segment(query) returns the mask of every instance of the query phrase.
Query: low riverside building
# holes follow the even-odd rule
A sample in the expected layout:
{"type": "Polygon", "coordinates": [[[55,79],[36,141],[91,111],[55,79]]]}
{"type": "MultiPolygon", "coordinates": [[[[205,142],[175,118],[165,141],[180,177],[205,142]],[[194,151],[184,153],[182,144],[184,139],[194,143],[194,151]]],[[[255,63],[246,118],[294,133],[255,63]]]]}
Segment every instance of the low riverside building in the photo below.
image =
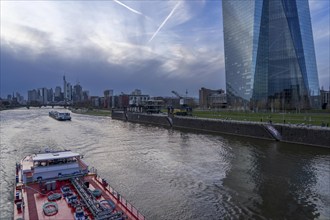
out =
{"type": "Polygon", "coordinates": [[[220,108],[225,108],[227,105],[227,98],[224,90],[221,89],[217,90],[213,90],[202,87],[199,91],[199,105],[201,109],[220,108]]]}
{"type": "Polygon", "coordinates": [[[130,94],[126,94],[122,92],[121,94],[117,96],[113,96],[111,100],[111,106],[112,108],[123,109],[127,109],[127,108],[131,109],[134,107],[138,108],[142,107],[144,103],[150,99],[150,96],[148,95],[142,94],[141,90],[136,89],[130,94]]]}
{"type": "Polygon", "coordinates": [[[149,95],[146,95],[142,94],[141,90],[138,89],[134,90],[129,96],[128,94],[129,98],[129,106],[132,107],[137,107],[141,106],[147,101],[150,99],[149,95]]]}

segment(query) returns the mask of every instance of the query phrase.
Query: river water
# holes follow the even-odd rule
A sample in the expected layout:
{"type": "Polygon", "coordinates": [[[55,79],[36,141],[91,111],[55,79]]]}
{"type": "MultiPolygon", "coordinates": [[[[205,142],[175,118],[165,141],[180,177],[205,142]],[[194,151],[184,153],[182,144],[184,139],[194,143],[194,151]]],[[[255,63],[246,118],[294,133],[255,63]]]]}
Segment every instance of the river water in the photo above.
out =
{"type": "Polygon", "coordinates": [[[175,130],[114,120],[109,117],[99,117],[76,114],[72,113],[72,122],[60,122],[48,117],[49,108],[32,108],[1,111],[1,128],[0,132],[1,144],[0,167],[0,219],[12,219],[13,199],[12,191],[14,183],[15,162],[20,160],[23,156],[46,149],[69,149],[83,154],[85,162],[98,169],[98,173],[149,219],[288,219],[330,219],[330,149],[221,135],[214,135],[175,130]]]}

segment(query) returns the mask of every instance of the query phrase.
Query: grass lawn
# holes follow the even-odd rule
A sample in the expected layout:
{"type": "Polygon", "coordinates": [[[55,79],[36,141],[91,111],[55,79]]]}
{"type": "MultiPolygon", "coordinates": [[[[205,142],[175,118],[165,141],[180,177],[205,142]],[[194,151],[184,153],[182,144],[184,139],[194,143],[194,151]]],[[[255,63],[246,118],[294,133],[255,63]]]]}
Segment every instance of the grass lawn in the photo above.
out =
{"type": "Polygon", "coordinates": [[[193,116],[204,118],[228,119],[234,120],[245,121],[249,121],[268,122],[270,119],[274,123],[283,123],[300,124],[305,123],[303,124],[317,125],[321,127],[322,123],[330,125],[330,112],[324,112],[292,113],[264,113],[242,112],[220,111],[193,111],[193,116]]]}

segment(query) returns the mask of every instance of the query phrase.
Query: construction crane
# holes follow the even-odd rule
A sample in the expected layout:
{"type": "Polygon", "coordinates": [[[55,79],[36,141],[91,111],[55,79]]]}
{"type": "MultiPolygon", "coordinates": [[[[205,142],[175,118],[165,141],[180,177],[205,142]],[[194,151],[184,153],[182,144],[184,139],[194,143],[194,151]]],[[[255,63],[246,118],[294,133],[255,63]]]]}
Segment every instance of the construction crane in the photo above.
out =
{"type": "Polygon", "coordinates": [[[187,97],[188,92],[186,89],[186,97],[181,96],[178,92],[174,91],[171,92],[176,95],[180,100],[180,102],[181,110],[175,113],[178,115],[183,115],[181,116],[187,115],[191,115],[192,109],[192,108],[188,106],[187,97]]]}
{"type": "Polygon", "coordinates": [[[180,105],[183,106],[181,105],[186,105],[187,103],[186,99],[187,97],[188,92],[186,89],[186,97],[181,96],[178,92],[174,91],[171,92],[176,95],[180,100],[180,105]]]}

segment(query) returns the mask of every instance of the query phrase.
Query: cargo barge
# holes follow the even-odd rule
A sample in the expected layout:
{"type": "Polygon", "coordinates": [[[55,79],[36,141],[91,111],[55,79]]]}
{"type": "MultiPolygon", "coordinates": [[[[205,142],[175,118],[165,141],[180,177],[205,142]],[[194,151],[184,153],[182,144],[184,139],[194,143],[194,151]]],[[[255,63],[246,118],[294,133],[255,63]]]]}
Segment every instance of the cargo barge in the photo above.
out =
{"type": "Polygon", "coordinates": [[[51,219],[96,220],[117,220],[121,219],[144,220],[145,218],[140,212],[109,185],[106,180],[98,176],[96,169],[90,167],[84,162],[79,154],[71,151],[61,151],[57,152],[47,152],[30,155],[24,158],[21,162],[16,164],[16,182],[14,190],[14,220],[28,219],[32,220],[51,219]]]}

